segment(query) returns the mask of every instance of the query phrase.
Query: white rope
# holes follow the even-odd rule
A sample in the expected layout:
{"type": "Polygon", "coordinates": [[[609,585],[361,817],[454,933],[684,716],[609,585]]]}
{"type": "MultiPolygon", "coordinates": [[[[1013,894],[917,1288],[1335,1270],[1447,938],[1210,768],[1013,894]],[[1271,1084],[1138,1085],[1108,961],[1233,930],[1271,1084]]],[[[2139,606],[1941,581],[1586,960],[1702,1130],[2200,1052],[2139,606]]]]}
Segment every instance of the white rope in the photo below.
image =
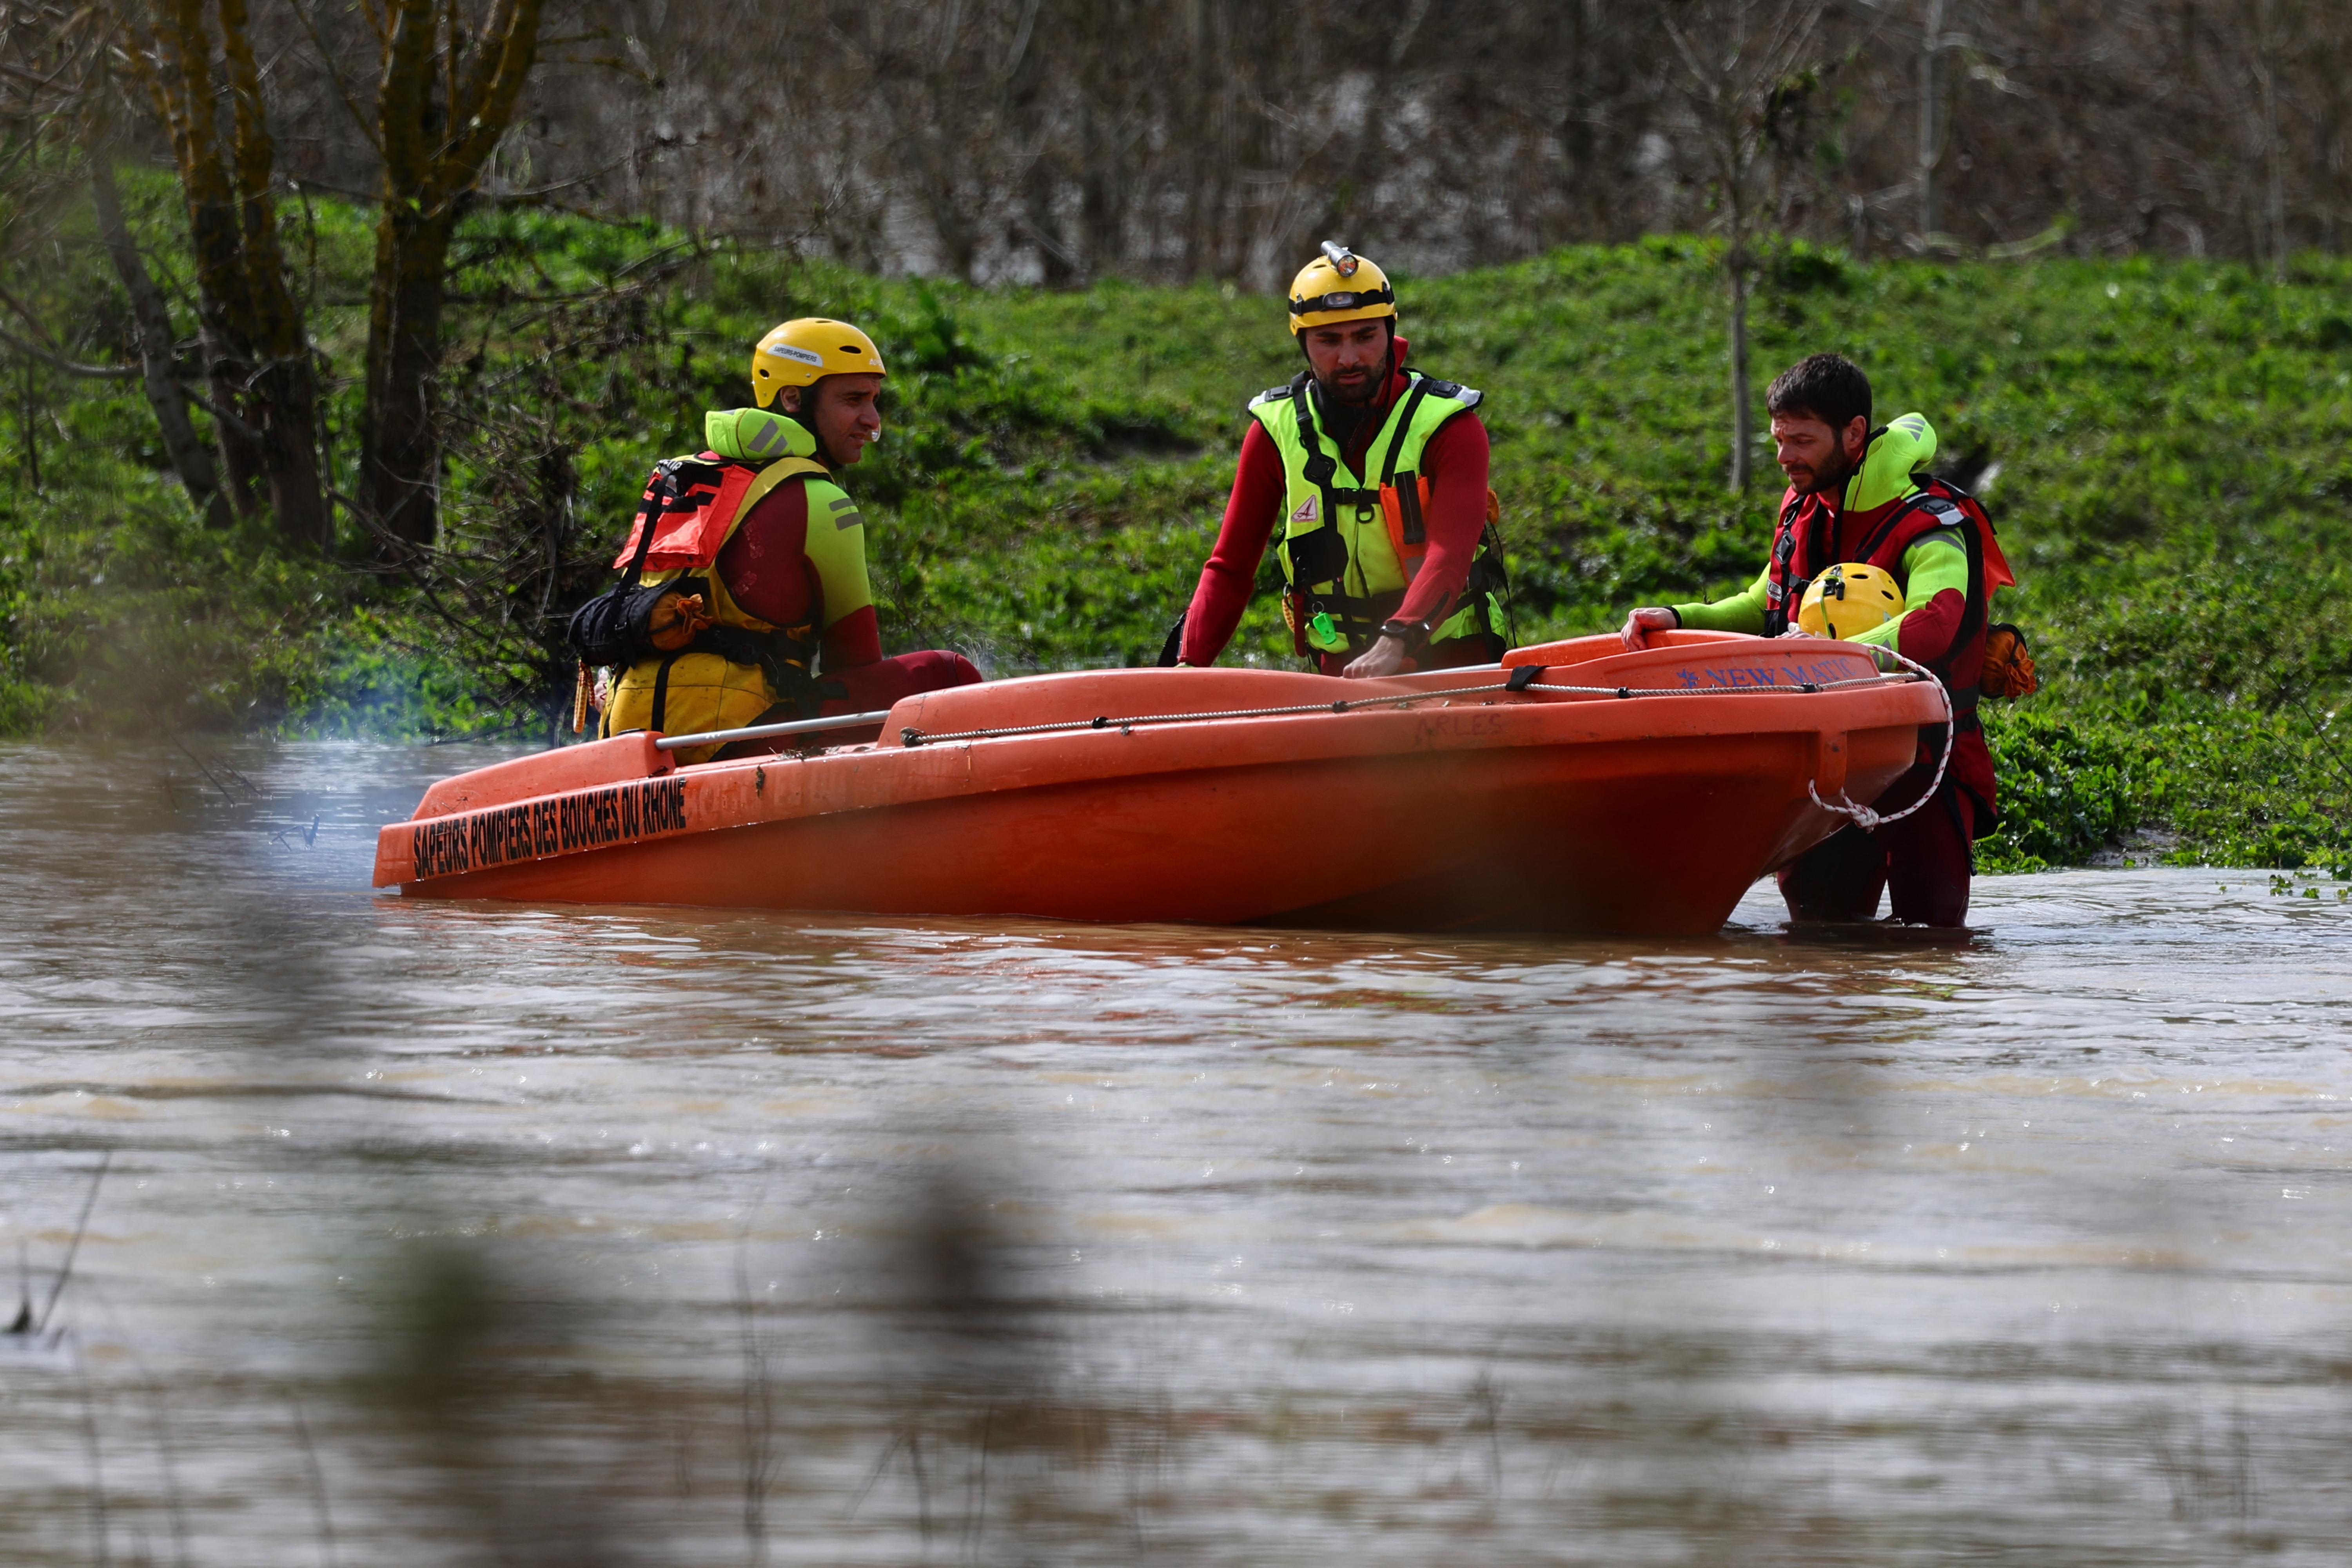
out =
{"type": "Polygon", "coordinates": [[[1945,776],[1957,740],[1956,718],[1948,691],[1932,670],[1889,647],[1877,647],[1874,652],[1895,659],[1924,678],[1942,698],[1946,709],[1944,746],[1929,785],[1919,798],[1904,809],[1883,816],[1868,806],[1853,803],[1842,787],[1834,800],[1823,800],[1813,781],[1808,781],[1808,792],[1814,804],[1850,819],[1865,833],[1908,816],[1934,799],[1945,776]]]}

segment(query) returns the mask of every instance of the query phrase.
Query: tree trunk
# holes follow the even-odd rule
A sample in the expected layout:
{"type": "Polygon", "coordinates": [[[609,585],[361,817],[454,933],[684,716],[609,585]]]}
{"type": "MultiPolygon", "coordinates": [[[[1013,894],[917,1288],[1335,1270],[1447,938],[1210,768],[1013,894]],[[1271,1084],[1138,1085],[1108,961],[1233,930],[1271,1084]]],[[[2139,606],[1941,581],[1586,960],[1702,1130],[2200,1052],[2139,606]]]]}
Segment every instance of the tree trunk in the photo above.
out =
{"type": "Polygon", "coordinates": [[[205,382],[211,395],[215,445],[226,479],[223,488],[235,514],[249,521],[259,517],[265,506],[266,475],[257,428],[246,421],[241,357],[232,348],[218,311],[199,292],[200,345],[205,382]]]}
{"type": "Polygon", "coordinates": [[[1101,279],[1116,272],[1125,248],[1122,233],[1124,215],[1120,194],[1118,133],[1123,129],[1097,98],[1093,81],[1082,85],[1077,114],[1080,168],[1079,230],[1082,236],[1084,262],[1089,279],[1101,279]]]}
{"type": "Polygon", "coordinates": [[[90,181],[101,238],[131,302],[134,329],[142,361],[143,390],[157,421],[168,457],[192,503],[212,527],[226,528],[234,521],[227,499],[221,491],[212,457],[194,427],[184,390],[174,376],[173,331],[166,300],[148,270],[127,227],[110,163],[103,150],[93,154],[90,181]]]}
{"type": "Polygon", "coordinates": [[[1942,232],[1943,226],[1940,174],[1946,137],[1943,117],[1944,90],[1942,67],[1945,0],[1926,0],[1922,47],[1918,62],[1917,178],[1920,204],[1920,229],[1923,239],[1942,232]]]}
{"type": "Polygon", "coordinates": [[[289,543],[323,552],[332,548],[333,526],[318,456],[320,425],[314,369],[306,349],[273,356],[256,377],[262,450],[272,511],[281,536],[289,543]]]}
{"type": "Polygon", "coordinates": [[[18,355],[17,359],[18,377],[18,424],[21,446],[20,453],[25,492],[37,497],[42,489],[42,479],[37,424],[40,414],[41,400],[36,396],[34,362],[28,355],[18,355]]]}
{"type": "Polygon", "coordinates": [[[1729,298],[1728,337],[1730,392],[1732,401],[1731,451],[1728,470],[1728,487],[1734,497],[1744,497],[1749,486],[1752,463],[1753,432],[1748,334],[1748,279],[1745,248],[1735,246],[1726,253],[1729,298]]]}
{"type": "Polygon", "coordinates": [[[375,121],[383,160],[360,460],[362,504],[377,533],[379,552],[389,559],[412,558],[437,539],[440,452],[435,406],[448,252],[458,216],[476,189],[508,125],[535,58],[542,0],[496,0],[478,37],[461,34],[458,16],[429,0],[388,0],[375,121]]]}
{"type": "Polygon", "coordinates": [[[439,466],[436,404],[447,254],[455,224],[455,212],[421,213],[406,203],[385,202],[379,222],[371,304],[362,450],[362,502],[379,528],[401,547],[428,548],[437,536],[439,466]]]}
{"type": "Polygon", "coordinates": [[[2278,98],[2278,36],[2277,0],[2257,0],[2256,28],[2257,77],[2263,119],[2263,140],[2265,171],[2264,247],[2268,250],[2273,281],[2283,284],[2286,279],[2287,247],[2286,206],[2284,190],[2284,150],[2278,98]]]}
{"type": "Polygon", "coordinates": [[[319,398],[307,332],[279,246],[271,188],[275,150],[263,109],[261,81],[245,0],[216,0],[223,71],[216,81],[202,0],[180,0],[170,6],[150,5],[161,68],[149,79],[168,124],[187,210],[217,429],[234,503],[248,511],[260,488],[288,543],[320,550],[331,544],[332,524],[318,456],[319,398]],[[228,141],[220,135],[224,96],[230,110],[228,141]]]}

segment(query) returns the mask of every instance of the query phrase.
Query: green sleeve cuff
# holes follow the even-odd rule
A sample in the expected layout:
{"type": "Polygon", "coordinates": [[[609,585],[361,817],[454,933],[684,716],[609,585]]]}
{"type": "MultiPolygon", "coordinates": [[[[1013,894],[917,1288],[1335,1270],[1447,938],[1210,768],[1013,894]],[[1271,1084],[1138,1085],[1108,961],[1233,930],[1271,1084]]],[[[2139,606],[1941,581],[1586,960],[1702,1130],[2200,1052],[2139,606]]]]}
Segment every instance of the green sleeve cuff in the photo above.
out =
{"type": "Polygon", "coordinates": [[[1768,568],[1741,594],[1714,602],[1684,604],[1673,605],[1683,628],[1760,635],[1766,627],[1768,568]]]}

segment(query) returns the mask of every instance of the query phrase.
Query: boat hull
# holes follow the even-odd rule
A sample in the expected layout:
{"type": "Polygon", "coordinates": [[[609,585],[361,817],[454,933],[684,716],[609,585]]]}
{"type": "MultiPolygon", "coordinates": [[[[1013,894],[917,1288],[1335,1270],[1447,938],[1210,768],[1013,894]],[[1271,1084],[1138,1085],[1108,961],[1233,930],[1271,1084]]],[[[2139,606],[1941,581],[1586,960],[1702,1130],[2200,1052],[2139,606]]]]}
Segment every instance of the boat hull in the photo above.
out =
{"type": "MultiPolygon", "coordinates": [[[[1279,706],[1360,696],[1366,685],[1265,672],[1129,671],[1000,683],[981,701],[913,698],[895,710],[881,746],[708,764],[614,784],[579,784],[502,804],[444,795],[460,810],[384,829],[376,879],[415,896],[1113,921],[1409,930],[1474,929],[1689,933],[1717,929],[1753,880],[1841,826],[1811,795],[1872,798],[1914,761],[1919,725],[1941,716],[1931,688],[1896,683],[1807,694],[1560,699],[1487,691],[1406,708],[1118,725],[1118,717],[1279,706]],[[1101,729],[924,742],[920,732],[969,732],[1089,708],[1110,720],[1101,729]]],[[[1500,683],[1491,669],[1410,678],[1384,690],[1500,683]]]]}

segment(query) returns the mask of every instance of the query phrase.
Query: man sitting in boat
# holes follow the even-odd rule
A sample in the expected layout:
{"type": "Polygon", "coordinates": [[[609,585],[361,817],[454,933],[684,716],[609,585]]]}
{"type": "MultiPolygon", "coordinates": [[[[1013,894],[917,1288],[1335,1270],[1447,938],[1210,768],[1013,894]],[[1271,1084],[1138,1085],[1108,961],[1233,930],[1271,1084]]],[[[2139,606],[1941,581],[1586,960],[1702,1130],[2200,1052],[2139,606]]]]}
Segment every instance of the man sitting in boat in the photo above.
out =
{"type": "Polygon", "coordinates": [[[1406,369],[1394,291],[1380,267],[1328,241],[1322,255],[1297,273],[1289,291],[1289,324],[1308,364],[1293,381],[1256,395],[1221,531],[1180,629],[1174,662],[1190,668],[1211,665],[1231,639],[1249,600],[1262,556],[1278,528],[1286,584],[1283,606],[1298,653],[1311,655],[1323,673],[1360,679],[1495,660],[1506,649],[1499,548],[1491,529],[1488,437],[1475,412],[1480,392],[1406,369]]]}
{"type": "MultiPolygon", "coordinates": [[[[1905,595],[1905,612],[1853,640],[1889,647],[1934,671],[1949,692],[1957,719],[1950,762],[1935,800],[1904,819],[1867,832],[1850,825],[1780,872],[1779,884],[1792,918],[1802,921],[1860,921],[1874,918],[1884,888],[1896,920],[1949,928],[1965,923],[1972,865],[1971,842],[1997,826],[1995,774],[1976,710],[1991,592],[2013,582],[1984,510],[1971,496],[1926,472],[1937,449],[1933,427],[1916,412],[1874,429],[1871,384],[1860,368],[1836,355],[1817,353],[1774,381],[1767,399],[1779,460],[1790,480],[1769,562],[1746,592],[1714,603],[1639,607],[1630,613],[1621,634],[1628,647],[1643,647],[1650,632],[1677,627],[1804,637],[1796,615],[1811,580],[1835,563],[1863,563],[1892,574],[1905,595]]],[[[1921,798],[1946,742],[1941,728],[1922,734],[1917,763],[1871,805],[1879,814],[1895,813],[1921,798]]]]}
{"type": "MultiPolygon", "coordinates": [[[[602,734],[643,729],[684,735],[801,718],[885,710],[904,696],[981,680],[963,655],[934,649],[884,658],[866,561],[862,514],[833,476],[859,461],[883,428],[877,400],[887,372],[871,338],[852,325],[822,318],[781,323],[757,344],[751,366],[754,405],[707,414],[704,453],[659,464],[647,486],[644,508],[615,565],[641,585],[625,596],[618,641],[630,654],[603,716],[602,734]]],[[[680,750],[681,761],[707,761],[718,746],[680,750]]]]}

